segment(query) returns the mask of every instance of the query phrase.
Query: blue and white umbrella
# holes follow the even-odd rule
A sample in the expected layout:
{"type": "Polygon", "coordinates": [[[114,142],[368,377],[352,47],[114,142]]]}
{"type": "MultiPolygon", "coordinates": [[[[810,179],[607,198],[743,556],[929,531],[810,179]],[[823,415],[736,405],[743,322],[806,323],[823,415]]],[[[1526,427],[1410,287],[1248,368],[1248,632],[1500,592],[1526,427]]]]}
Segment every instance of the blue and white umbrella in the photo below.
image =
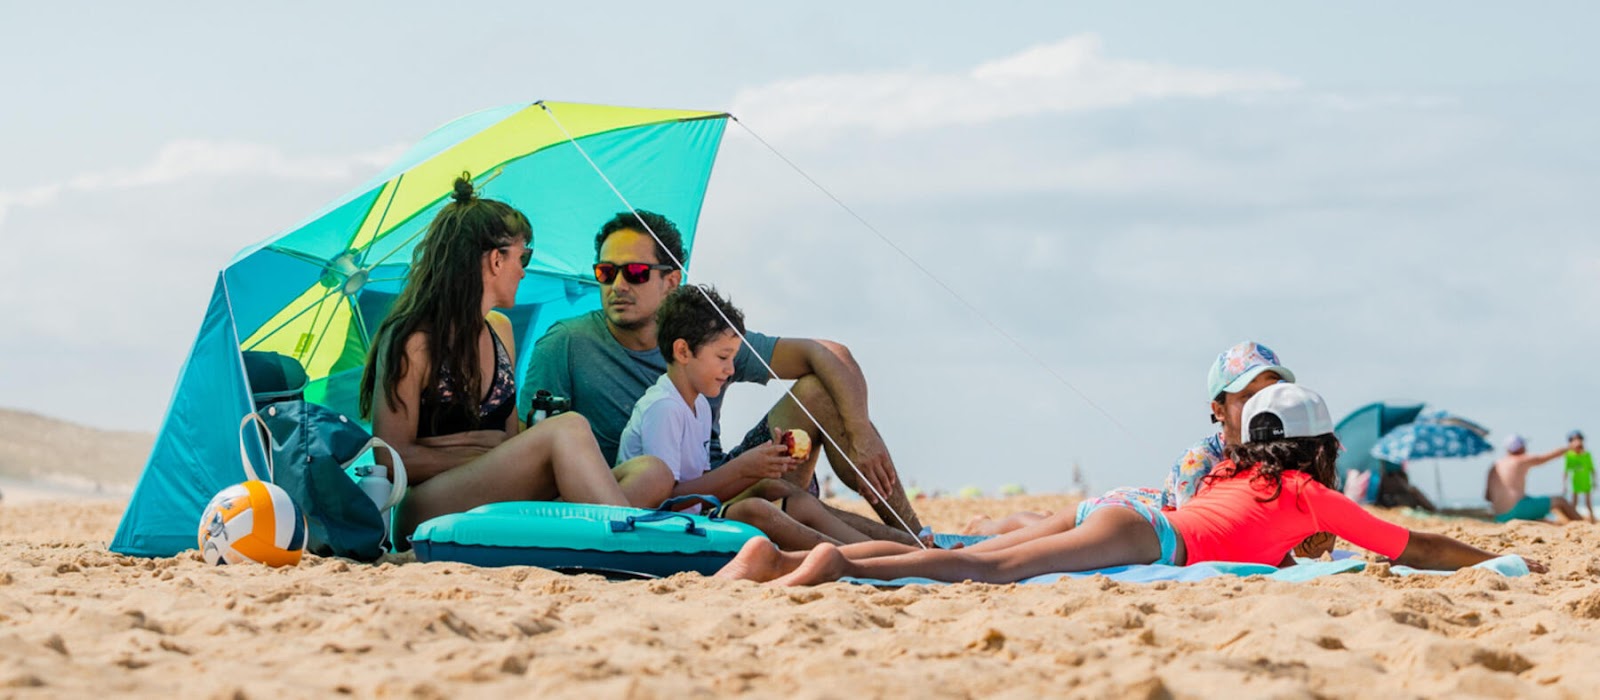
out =
{"type": "Polygon", "coordinates": [[[1420,416],[1415,422],[1398,427],[1379,439],[1370,452],[1376,458],[1399,464],[1422,459],[1466,458],[1492,451],[1492,447],[1485,438],[1488,430],[1471,421],[1438,410],[1420,416]]]}

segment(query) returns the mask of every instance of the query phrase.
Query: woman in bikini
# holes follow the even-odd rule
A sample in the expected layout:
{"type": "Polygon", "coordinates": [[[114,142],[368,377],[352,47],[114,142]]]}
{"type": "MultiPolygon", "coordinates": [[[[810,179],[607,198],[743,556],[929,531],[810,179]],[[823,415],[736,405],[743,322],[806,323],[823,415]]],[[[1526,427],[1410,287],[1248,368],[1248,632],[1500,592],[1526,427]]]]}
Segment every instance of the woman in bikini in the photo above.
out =
{"type": "MultiPolygon", "coordinates": [[[[1182,509],[1164,512],[1139,499],[1099,499],[1079,505],[1075,526],[1063,531],[1058,524],[1043,522],[961,550],[916,550],[892,543],[874,542],[838,547],[822,544],[807,553],[781,553],[761,539],[751,541],[718,576],[770,582],[781,585],[807,585],[849,577],[884,579],[922,577],[946,581],[1013,582],[1040,574],[1142,564],[1188,565],[1210,561],[1250,562],[1277,565],[1310,533],[1329,532],[1401,564],[1420,568],[1453,570],[1495,558],[1494,554],[1441,535],[1409,530],[1377,518],[1333,489],[1338,443],[1322,397],[1298,385],[1281,382],[1261,390],[1243,408],[1241,442],[1226,446],[1227,459],[1208,474],[1194,498],[1182,509]]],[[[1530,571],[1545,572],[1543,564],[1528,560],[1530,571]]]]}
{"type": "Polygon", "coordinates": [[[373,422],[374,432],[401,453],[411,486],[395,523],[399,541],[426,519],[496,501],[563,499],[575,502],[652,507],[671,494],[672,475],[658,459],[642,458],[609,468],[585,420],[575,413],[556,416],[523,430],[516,415],[515,340],[509,319],[494,308],[511,308],[531,255],[532,233],[528,218],[505,203],[477,197],[468,175],[455,180],[452,201],[439,211],[419,245],[404,288],[377,331],[361,382],[361,413],[373,422]]]}

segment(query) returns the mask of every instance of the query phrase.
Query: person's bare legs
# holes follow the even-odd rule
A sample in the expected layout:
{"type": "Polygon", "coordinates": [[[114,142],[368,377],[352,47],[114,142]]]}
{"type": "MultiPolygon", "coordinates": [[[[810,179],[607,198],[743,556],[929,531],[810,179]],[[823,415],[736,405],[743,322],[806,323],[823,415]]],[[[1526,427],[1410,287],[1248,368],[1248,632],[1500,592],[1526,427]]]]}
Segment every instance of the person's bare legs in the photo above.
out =
{"type": "Polygon", "coordinates": [[[872,540],[881,540],[910,545],[916,544],[916,537],[902,529],[897,525],[888,525],[858,514],[833,507],[825,503],[819,502],[822,507],[835,518],[872,540]]]}
{"type": "Polygon", "coordinates": [[[464,464],[441,473],[411,488],[399,509],[399,532],[407,536],[422,522],[439,515],[462,512],[483,504],[511,500],[549,500],[558,496],[568,501],[612,505],[628,505],[627,497],[607,466],[586,420],[577,413],[567,413],[544,420],[464,464]]]}
{"type": "Polygon", "coordinates": [[[1029,541],[1070,531],[1076,526],[1076,509],[1070,509],[1046,516],[1030,525],[965,547],[963,549],[980,552],[1002,550],[1029,541]]]}
{"type": "MultiPolygon", "coordinates": [[[[758,538],[747,542],[735,558],[715,575],[719,578],[729,578],[765,582],[793,571],[805,558],[807,551],[781,551],[769,541],[758,538]]],[[[872,540],[842,546],[838,548],[848,559],[857,560],[904,554],[919,551],[921,547],[880,540],[872,540]]]]}
{"type": "Polygon", "coordinates": [[[1573,522],[1582,520],[1574,505],[1565,498],[1560,496],[1550,496],[1552,509],[1558,513],[1564,520],[1564,522],[1573,522]]]}
{"type": "Polygon", "coordinates": [[[787,498],[785,511],[796,520],[809,527],[820,532],[837,541],[847,544],[871,541],[872,538],[853,528],[830,512],[821,501],[807,492],[803,491],[787,498]]]}
{"type": "Polygon", "coordinates": [[[777,504],[761,498],[746,498],[731,503],[724,512],[727,518],[748,524],[758,529],[775,545],[783,550],[806,551],[820,544],[841,544],[837,540],[800,522],[779,508],[777,504]]]}
{"type": "Polygon", "coordinates": [[[1052,514],[1051,512],[1037,513],[1026,511],[1020,511],[998,519],[985,515],[974,516],[962,530],[962,534],[969,535],[984,535],[993,536],[1008,533],[1038,522],[1052,514]]]}
{"type": "Polygon", "coordinates": [[[676,482],[672,473],[665,463],[656,457],[646,455],[629,460],[611,470],[629,504],[639,508],[654,508],[671,496],[676,482]]]}
{"type": "MultiPolygon", "coordinates": [[[[835,546],[819,545],[792,571],[769,582],[773,585],[810,585],[850,577],[890,580],[906,577],[921,577],[944,581],[974,581],[992,583],[1007,583],[1055,571],[1081,571],[1124,565],[1152,563],[1161,559],[1160,540],[1154,528],[1139,514],[1131,509],[1115,507],[1096,511],[1082,525],[1071,530],[994,551],[954,550],[926,550],[897,555],[853,560],[835,546]]],[[[769,573],[775,566],[765,568],[769,573]]]]}
{"type": "MultiPolygon", "coordinates": [[[[884,524],[904,533],[900,520],[913,532],[920,530],[922,526],[905,493],[902,481],[898,479],[884,496],[887,502],[874,499],[871,490],[844,458],[822,434],[818,428],[794,402],[794,398],[787,395],[776,403],[767,415],[768,425],[777,428],[804,428],[811,436],[813,445],[822,449],[814,449],[810,459],[787,475],[786,479],[804,488],[808,487],[815,472],[818,456],[825,452],[840,482],[867,499],[884,524]]],[[[827,433],[837,439],[842,439],[843,425],[833,401],[819,380],[812,376],[806,376],[796,381],[789,391],[815,416],[827,433]]],[[[846,519],[853,528],[862,529],[846,519]]],[[[862,530],[865,534],[880,538],[872,533],[862,530]]]]}
{"type": "MultiPolygon", "coordinates": [[[[784,504],[778,508],[795,521],[821,533],[837,543],[853,543],[867,541],[872,538],[839,519],[819,500],[805,489],[786,480],[769,478],[758,481],[728,501],[734,503],[753,498],[784,504]]],[[[813,544],[803,547],[809,549],[813,544]]],[[[793,549],[786,545],[784,549],[793,549]]]]}
{"type": "Polygon", "coordinates": [[[763,538],[752,538],[745,543],[735,557],[715,574],[715,578],[766,582],[793,571],[804,559],[809,551],[783,552],[770,540],[763,538]]]}

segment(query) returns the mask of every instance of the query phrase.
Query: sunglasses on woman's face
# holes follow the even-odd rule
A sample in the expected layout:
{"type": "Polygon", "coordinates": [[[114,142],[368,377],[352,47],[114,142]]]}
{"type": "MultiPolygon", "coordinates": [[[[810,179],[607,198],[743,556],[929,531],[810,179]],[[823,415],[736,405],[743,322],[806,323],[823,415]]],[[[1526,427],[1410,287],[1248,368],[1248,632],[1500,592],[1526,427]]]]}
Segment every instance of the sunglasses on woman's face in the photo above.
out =
{"type": "MultiPolygon", "coordinates": [[[[520,257],[521,268],[527,268],[531,261],[533,254],[531,247],[527,247],[525,246],[522,251],[520,257]]],[[[498,249],[509,253],[512,247],[510,246],[502,246],[498,249]]]]}
{"type": "Polygon", "coordinates": [[[612,284],[620,272],[623,279],[630,284],[642,284],[648,281],[652,270],[669,271],[675,269],[671,266],[663,264],[636,263],[627,263],[621,264],[606,262],[602,262],[593,265],[593,273],[598,282],[603,285],[608,285],[612,284]]]}

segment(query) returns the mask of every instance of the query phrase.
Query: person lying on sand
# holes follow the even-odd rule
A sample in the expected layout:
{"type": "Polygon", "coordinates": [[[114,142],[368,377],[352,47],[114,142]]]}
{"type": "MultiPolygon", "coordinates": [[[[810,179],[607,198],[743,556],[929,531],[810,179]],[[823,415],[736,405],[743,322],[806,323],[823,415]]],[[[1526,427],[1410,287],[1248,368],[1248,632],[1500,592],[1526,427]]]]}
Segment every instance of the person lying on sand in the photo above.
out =
{"type": "MultiPolygon", "coordinates": [[[[1208,373],[1208,389],[1210,420],[1218,429],[1194,444],[1174,463],[1161,489],[1142,487],[1121,487],[1106,493],[1102,498],[1142,501],[1149,507],[1169,512],[1183,507],[1192,499],[1207,476],[1224,460],[1224,447],[1241,442],[1241,415],[1244,405],[1259,391],[1278,382],[1295,382],[1295,374],[1284,366],[1276,352],[1258,342],[1244,341],[1218,353],[1208,373]]],[[[1048,513],[1019,512],[998,520],[980,516],[969,523],[963,534],[982,535],[999,535],[1047,520],[1048,513]]],[[[1324,532],[1312,534],[1295,548],[1293,555],[1310,558],[1319,557],[1335,548],[1336,538],[1324,532]]],[[[1072,515],[1056,519],[1068,529],[1073,525],[1072,515]]],[[[1281,565],[1293,565],[1294,558],[1287,556],[1281,565]]]]}
{"type": "MultiPolygon", "coordinates": [[[[717,576],[767,582],[777,585],[808,585],[850,577],[888,580],[905,577],[921,577],[944,581],[1013,582],[1041,574],[1143,564],[1187,565],[1215,561],[1278,564],[1293,547],[1312,533],[1326,530],[1401,564],[1420,568],[1454,570],[1498,556],[1442,535],[1408,530],[1375,517],[1332,488],[1339,444],[1322,397],[1299,385],[1280,383],[1263,389],[1243,407],[1243,439],[1227,448],[1227,458],[1206,477],[1195,497],[1184,509],[1165,513],[1135,499],[1096,499],[1079,505],[1073,527],[1062,532],[1046,521],[964,549],[915,551],[892,543],[876,542],[845,546],[819,545],[807,554],[777,552],[769,543],[753,539],[717,576]]],[[[1543,564],[1527,559],[1530,571],[1546,572],[1543,564]]]]}

